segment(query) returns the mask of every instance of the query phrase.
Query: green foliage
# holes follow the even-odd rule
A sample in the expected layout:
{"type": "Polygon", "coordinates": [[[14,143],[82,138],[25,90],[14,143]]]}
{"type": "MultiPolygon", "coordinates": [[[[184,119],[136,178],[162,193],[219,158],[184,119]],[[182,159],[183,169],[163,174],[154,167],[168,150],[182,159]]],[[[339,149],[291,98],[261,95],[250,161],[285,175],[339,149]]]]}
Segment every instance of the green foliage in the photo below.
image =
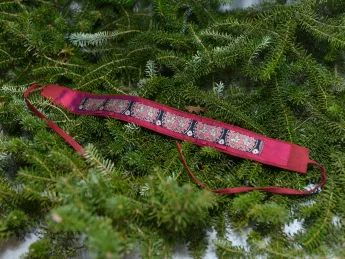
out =
{"type": "MultiPolygon", "coordinates": [[[[1,203],[0,240],[23,236],[34,227],[41,229],[40,240],[31,245],[27,258],[71,258],[87,248],[93,258],[118,258],[136,251],[144,258],[171,258],[176,245],[188,243],[189,254],[195,258],[202,258],[206,250],[207,231],[214,228],[218,236],[214,243],[219,258],[252,258],[260,256],[272,258],[343,257],[345,201],[344,191],[345,173],[344,143],[345,139],[344,50],[345,44],[344,1],[330,0],[326,1],[308,0],[294,1],[294,5],[285,5],[283,1],[265,1],[260,5],[243,10],[219,12],[219,5],[229,1],[158,0],[150,1],[117,0],[53,1],[22,1],[0,0],[0,197],[1,203]],[[270,137],[308,147],[312,158],[327,167],[328,181],[319,193],[304,197],[269,195],[259,191],[233,196],[217,195],[202,189],[194,183],[182,165],[173,139],[131,124],[104,117],[76,116],[40,97],[38,93],[32,94],[29,101],[86,148],[85,156],[76,153],[27,108],[22,94],[32,83],[64,85],[73,89],[97,93],[138,95],[182,110],[189,105],[209,108],[203,116],[239,126],[270,137]],[[252,228],[247,237],[248,249],[235,246],[227,237],[228,227],[240,232],[252,228]],[[303,222],[303,230],[292,236],[284,234],[284,225],[298,219],[303,222]],[[339,224],[332,223],[335,216],[340,218],[339,224]]],[[[213,189],[237,186],[277,186],[302,189],[321,180],[318,168],[310,166],[306,176],[230,156],[208,147],[199,148],[189,143],[183,143],[182,147],[188,164],[200,180],[213,189]]]]}
{"type": "Polygon", "coordinates": [[[28,258],[33,259],[41,259],[48,258],[50,254],[50,244],[49,240],[45,239],[40,239],[42,240],[39,240],[30,245],[29,249],[29,253],[27,255],[28,258]]]}
{"type": "Polygon", "coordinates": [[[0,227],[1,231],[0,238],[2,239],[6,239],[14,235],[20,235],[24,233],[28,227],[29,221],[27,215],[22,211],[18,210],[14,210],[10,212],[9,213],[5,218],[0,221],[0,227]]]}
{"type": "Polygon", "coordinates": [[[251,209],[256,205],[260,203],[261,203],[264,198],[265,195],[261,192],[260,192],[255,191],[250,193],[242,195],[233,199],[233,208],[235,211],[244,212],[245,212],[251,209]]]}
{"type": "Polygon", "coordinates": [[[248,216],[254,218],[252,219],[258,222],[258,223],[281,224],[285,223],[288,219],[289,216],[285,210],[284,207],[278,204],[272,203],[273,204],[268,203],[266,204],[260,205],[256,205],[248,212],[248,216]]]}

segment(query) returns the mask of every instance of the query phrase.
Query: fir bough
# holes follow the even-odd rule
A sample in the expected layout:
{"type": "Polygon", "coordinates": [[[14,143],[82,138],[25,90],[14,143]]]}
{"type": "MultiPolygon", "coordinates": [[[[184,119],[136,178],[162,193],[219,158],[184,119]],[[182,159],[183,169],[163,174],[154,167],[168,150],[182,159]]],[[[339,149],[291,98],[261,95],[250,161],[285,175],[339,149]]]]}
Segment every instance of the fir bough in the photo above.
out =
{"type": "MultiPolygon", "coordinates": [[[[344,2],[335,0],[322,1],[296,0],[293,5],[285,5],[284,1],[266,1],[262,4],[245,10],[219,12],[222,1],[175,1],[165,0],[143,1],[116,0],[56,1],[21,1],[1,0],[0,5],[0,196],[1,202],[0,239],[4,241],[14,236],[21,237],[34,229],[40,229],[40,240],[32,245],[25,258],[70,258],[87,248],[93,258],[118,258],[137,250],[142,258],[171,258],[176,245],[188,243],[189,254],[196,258],[202,258],[206,251],[207,230],[213,229],[218,233],[214,244],[219,258],[267,256],[273,258],[344,256],[344,191],[345,177],[344,142],[345,138],[344,51],[345,43],[344,2]],[[27,108],[23,96],[24,90],[33,83],[48,84],[53,83],[84,91],[96,93],[138,95],[183,110],[185,106],[198,105],[208,108],[203,116],[239,126],[273,138],[291,142],[310,148],[311,156],[327,168],[329,182],[317,194],[298,198],[255,192],[232,196],[215,195],[198,187],[191,179],[180,161],[174,139],[110,118],[72,115],[34,93],[30,99],[35,106],[86,148],[86,156],[79,155],[27,108]],[[239,232],[251,226],[247,239],[248,248],[235,247],[227,237],[229,226],[239,232]],[[302,230],[291,237],[284,232],[284,225],[298,219],[303,222],[302,230]],[[335,225],[334,218],[341,218],[335,225]]],[[[302,189],[321,180],[319,169],[311,166],[305,176],[226,155],[210,148],[201,148],[183,142],[184,153],[191,168],[204,183],[214,189],[236,186],[278,186],[302,189]]]]}

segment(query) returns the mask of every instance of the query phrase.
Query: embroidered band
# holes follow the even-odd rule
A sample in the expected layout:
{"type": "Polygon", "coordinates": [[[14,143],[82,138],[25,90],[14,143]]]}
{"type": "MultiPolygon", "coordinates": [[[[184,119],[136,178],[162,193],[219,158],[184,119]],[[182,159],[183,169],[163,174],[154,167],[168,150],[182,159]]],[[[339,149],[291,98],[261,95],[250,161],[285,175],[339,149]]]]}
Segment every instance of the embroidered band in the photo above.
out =
{"type": "Polygon", "coordinates": [[[82,99],[82,100],[78,106],[78,111],[88,112],[105,111],[124,115],[142,120],[153,124],[159,127],[196,139],[203,140],[251,153],[256,155],[260,155],[264,146],[264,141],[253,137],[242,134],[233,130],[222,127],[201,122],[197,120],[189,118],[186,116],[180,116],[168,111],[144,104],[141,102],[114,98],[99,98],[87,97],[82,99]]]}
{"type": "MultiPolygon", "coordinates": [[[[78,151],[83,153],[83,148],[72,138],[37,110],[28,100],[29,93],[38,88],[44,88],[40,95],[49,99],[55,104],[61,106],[73,113],[83,115],[106,116],[134,123],[157,132],[182,140],[189,140],[200,146],[209,146],[228,154],[301,173],[306,173],[308,163],[316,164],[322,170],[322,182],[312,190],[302,191],[287,188],[271,187],[236,187],[213,191],[226,194],[232,193],[245,192],[252,190],[260,190],[282,194],[292,194],[297,195],[311,193],[326,183],[325,169],[309,158],[309,149],[290,143],[277,140],[234,126],[218,121],[181,111],[137,96],[119,95],[97,95],[78,91],[56,85],[49,85],[45,87],[38,85],[32,85],[25,93],[25,99],[28,106],[36,115],[47,121],[48,125],[59,134],[78,151]]],[[[184,165],[193,179],[202,187],[210,189],[197,180],[189,168],[182,154],[182,150],[178,144],[179,153],[184,165]]]]}

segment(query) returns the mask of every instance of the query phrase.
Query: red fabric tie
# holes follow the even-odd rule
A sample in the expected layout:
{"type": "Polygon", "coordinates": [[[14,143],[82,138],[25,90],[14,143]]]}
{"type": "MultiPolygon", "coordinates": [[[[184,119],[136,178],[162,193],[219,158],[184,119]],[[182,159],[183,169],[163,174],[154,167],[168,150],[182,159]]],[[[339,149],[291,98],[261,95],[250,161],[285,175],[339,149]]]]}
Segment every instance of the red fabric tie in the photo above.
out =
{"type": "Polygon", "coordinates": [[[324,168],[316,162],[310,159],[308,163],[317,165],[320,169],[321,171],[322,181],[318,185],[311,189],[306,191],[301,191],[293,189],[288,188],[272,187],[236,187],[228,188],[213,190],[211,189],[203,183],[198,180],[190,169],[182,153],[182,151],[181,147],[179,143],[177,143],[176,142],[179,153],[180,156],[184,166],[187,170],[189,174],[197,184],[206,189],[213,192],[220,194],[230,194],[241,193],[255,190],[259,190],[272,193],[290,195],[303,195],[312,193],[322,186],[326,183],[326,173],[325,168],[324,168]]]}
{"type": "Polygon", "coordinates": [[[219,194],[231,194],[259,190],[278,194],[301,195],[312,193],[326,183],[326,172],[324,168],[309,158],[309,149],[304,147],[274,139],[231,125],[218,121],[188,113],[136,96],[118,95],[98,95],[82,92],[56,85],[49,85],[45,87],[35,84],[28,88],[24,95],[28,107],[40,118],[46,121],[49,126],[62,137],[77,151],[84,155],[84,150],[82,146],[34,107],[29,101],[28,96],[34,89],[43,88],[41,95],[50,100],[55,104],[61,106],[74,114],[98,116],[106,116],[137,124],[143,127],[177,139],[191,141],[200,146],[207,146],[212,147],[224,153],[274,166],[304,174],[306,173],[308,164],[315,164],[321,169],[322,182],[312,189],[307,191],[301,191],[287,188],[271,187],[237,187],[213,190],[198,180],[188,167],[179,143],[177,147],[183,164],[193,179],[202,187],[219,194]]]}
{"type": "Polygon", "coordinates": [[[67,142],[77,151],[83,154],[84,152],[83,147],[78,143],[69,135],[65,132],[53,122],[50,120],[32,105],[28,99],[29,94],[34,90],[39,88],[43,88],[40,84],[35,84],[28,88],[24,94],[25,100],[29,108],[32,110],[35,115],[44,120],[47,122],[48,126],[61,136],[67,142]]]}

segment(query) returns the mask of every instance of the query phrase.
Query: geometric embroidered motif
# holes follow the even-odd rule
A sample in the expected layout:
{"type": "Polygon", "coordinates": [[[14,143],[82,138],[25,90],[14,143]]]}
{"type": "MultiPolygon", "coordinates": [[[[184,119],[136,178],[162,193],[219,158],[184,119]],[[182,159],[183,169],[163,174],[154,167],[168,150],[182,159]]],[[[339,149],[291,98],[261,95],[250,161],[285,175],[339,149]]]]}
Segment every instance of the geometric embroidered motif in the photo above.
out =
{"type": "Polygon", "coordinates": [[[195,133],[196,138],[213,142],[217,142],[218,143],[221,139],[222,134],[224,130],[223,128],[216,126],[214,126],[200,122],[197,122],[195,126],[194,135],[195,133]]]}
{"type": "Polygon", "coordinates": [[[229,130],[226,135],[226,144],[231,147],[236,149],[248,152],[256,153],[259,151],[256,147],[256,139],[252,137],[241,134],[232,130],[229,130]]]}
{"type": "Polygon", "coordinates": [[[98,110],[99,106],[100,108],[104,102],[104,99],[95,99],[93,100],[89,99],[85,99],[84,102],[83,107],[84,105],[85,110],[93,111],[98,110]]]}
{"type": "Polygon", "coordinates": [[[173,131],[179,133],[186,133],[187,129],[189,129],[192,123],[192,120],[189,118],[184,117],[168,112],[164,112],[164,114],[162,117],[162,127],[173,131]]]}
{"type": "Polygon", "coordinates": [[[117,113],[121,113],[127,109],[130,103],[128,100],[115,99],[111,99],[107,101],[104,107],[104,110],[108,111],[112,111],[117,113]]]}
{"type": "Polygon", "coordinates": [[[143,104],[138,102],[135,102],[132,106],[131,112],[131,116],[145,121],[153,123],[157,118],[160,111],[159,109],[149,106],[143,104]]]}
{"type": "Polygon", "coordinates": [[[201,122],[182,116],[147,105],[140,102],[137,102],[113,98],[84,98],[79,105],[77,109],[84,111],[99,111],[104,110],[129,116],[148,122],[177,133],[180,133],[193,138],[207,141],[257,155],[260,155],[263,149],[264,145],[263,141],[240,133],[235,131],[201,122]]]}

